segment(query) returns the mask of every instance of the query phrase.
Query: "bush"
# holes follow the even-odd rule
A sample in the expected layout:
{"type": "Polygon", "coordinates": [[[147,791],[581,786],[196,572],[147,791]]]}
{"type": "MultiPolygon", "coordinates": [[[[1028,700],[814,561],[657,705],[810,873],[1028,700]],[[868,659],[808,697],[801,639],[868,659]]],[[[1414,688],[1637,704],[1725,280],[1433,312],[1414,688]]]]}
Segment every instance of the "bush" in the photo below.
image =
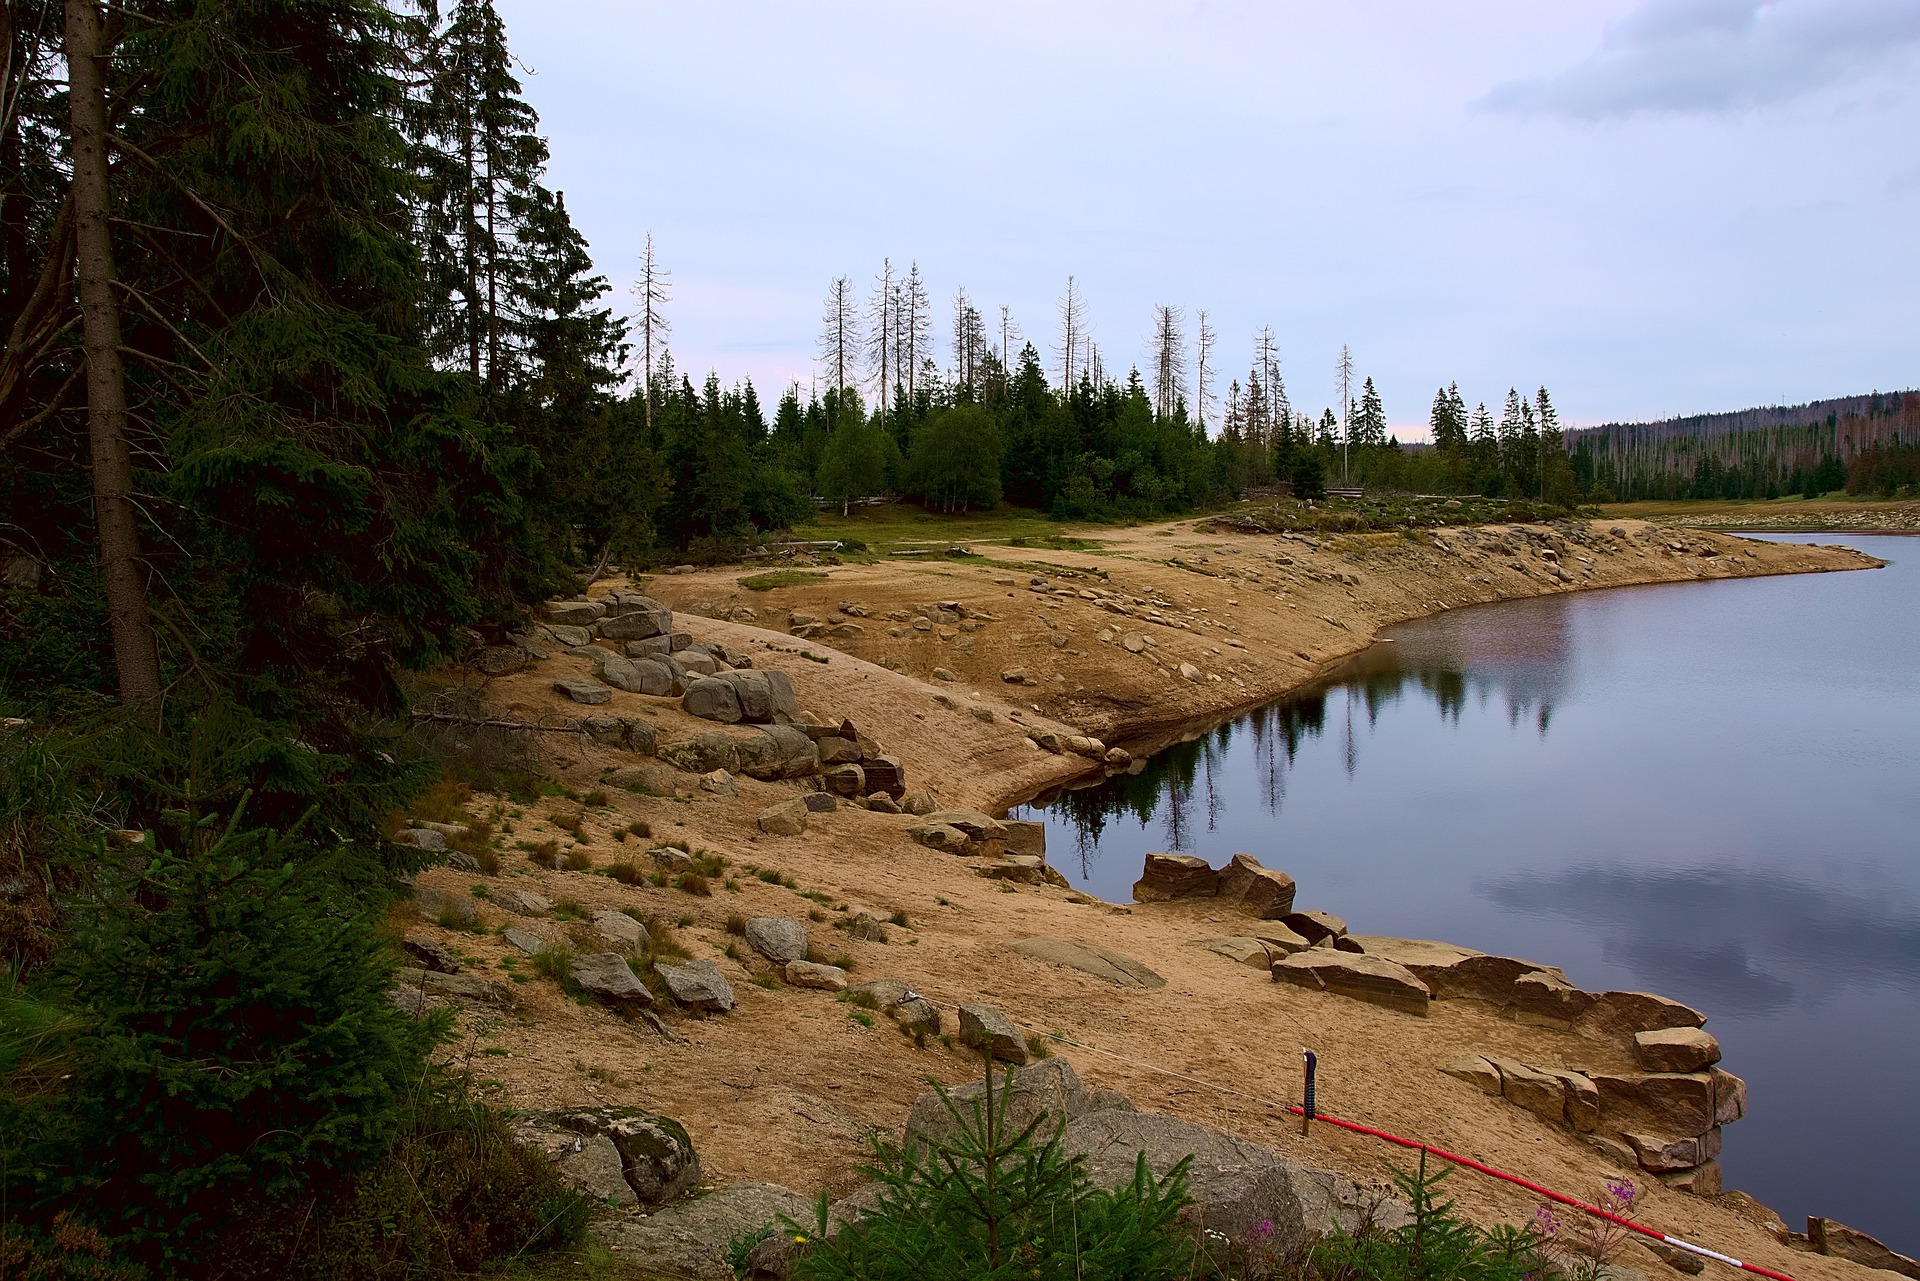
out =
{"type": "Polygon", "coordinates": [[[907,1152],[879,1135],[871,1140],[875,1160],[861,1171],[881,1184],[875,1209],[855,1226],[831,1233],[824,1193],[810,1227],[785,1220],[782,1229],[806,1241],[806,1253],[790,1260],[789,1274],[797,1281],[962,1281],[1114,1279],[1168,1281],[1186,1275],[1191,1251],[1175,1221],[1187,1202],[1185,1162],[1157,1181],[1141,1156],[1130,1184],[1114,1190],[1094,1188],[1080,1157],[1066,1155],[1058,1132],[1040,1141],[1034,1136],[1041,1118],[1015,1132],[1008,1121],[1007,1089],[994,1090],[991,1060],[986,1060],[987,1090],[962,1108],[939,1086],[940,1098],[960,1129],[956,1137],[907,1152]]]}
{"type": "Polygon", "coordinates": [[[232,1222],[241,1203],[297,1195],[310,1179],[345,1171],[386,1148],[400,1127],[402,1103],[446,1021],[408,1019],[386,999],[394,962],[358,909],[339,898],[332,862],[292,836],[243,827],[243,804],[221,833],[189,854],[158,848],[146,863],[113,869],[125,896],[97,906],[55,961],[58,980],[90,1025],[71,1043],[72,1073],[33,1151],[38,1199],[85,1202],[103,1230],[123,1236],[150,1257],[181,1257],[232,1222]]]}
{"type": "Polygon", "coordinates": [[[623,885],[633,886],[643,883],[646,878],[645,874],[634,862],[623,860],[611,864],[606,870],[608,875],[623,885]]]}
{"type": "Polygon", "coordinates": [[[1412,1208],[1412,1222],[1386,1233],[1367,1226],[1352,1234],[1338,1229],[1312,1252],[1313,1270],[1326,1281],[1520,1281],[1549,1272],[1541,1238],[1536,1233],[1504,1227],[1486,1231],[1458,1217],[1451,1201],[1438,1200],[1438,1188],[1451,1169],[1428,1175],[1424,1150],[1417,1171],[1392,1171],[1393,1182],[1412,1208]]]}

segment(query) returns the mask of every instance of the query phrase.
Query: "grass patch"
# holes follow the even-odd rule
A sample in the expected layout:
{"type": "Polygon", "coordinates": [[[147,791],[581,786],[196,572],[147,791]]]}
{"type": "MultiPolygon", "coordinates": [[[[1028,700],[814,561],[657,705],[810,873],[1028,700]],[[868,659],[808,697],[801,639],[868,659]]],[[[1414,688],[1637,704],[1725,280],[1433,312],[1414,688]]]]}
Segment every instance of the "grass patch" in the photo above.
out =
{"type": "Polygon", "coordinates": [[[605,870],[605,874],[624,885],[635,886],[645,882],[645,873],[631,861],[623,860],[612,863],[605,870]]]}
{"type": "Polygon", "coordinates": [[[850,1013],[851,1020],[865,1028],[872,1029],[875,1025],[875,1020],[873,1015],[863,1010],[855,1010],[850,1013]]]}
{"type": "Polygon", "coordinates": [[[529,861],[549,869],[557,869],[560,862],[560,851],[557,841],[550,840],[536,843],[521,842],[519,847],[527,851],[529,861]]]}
{"type": "Polygon", "coordinates": [[[565,869],[575,871],[586,871],[591,869],[593,865],[591,856],[584,846],[577,845],[567,851],[563,860],[565,869]]]}
{"type": "Polygon", "coordinates": [[[725,927],[726,932],[731,935],[744,936],[746,927],[746,918],[742,915],[736,913],[730,915],[726,918],[725,927]]]}
{"type": "Polygon", "coordinates": [[[643,820],[635,820],[629,824],[626,830],[634,837],[642,839],[651,839],[653,832],[650,824],[643,820]]]}
{"type": "Polygon", "coordinates": [[[780,588],[800,586],[828,579],[826,572],[791,569],[777,569],[743,577],[737,580],[741,587],[751,591],[768,591],[780,588]]]}
{"type": "Polygon", "coordinates": [[[610,799],[608,793],[603,790],[595,790],[587,793],[582,797],[582,804],[591,808],[604,808],[610,806],[610,799]]]}
{"type": "Polygon", "coordinates": [[[711,897],[712,891],[709,879],[699,871],[682,873],[675,881],[675,887],[688,894],[698,897],[711,897]]]}

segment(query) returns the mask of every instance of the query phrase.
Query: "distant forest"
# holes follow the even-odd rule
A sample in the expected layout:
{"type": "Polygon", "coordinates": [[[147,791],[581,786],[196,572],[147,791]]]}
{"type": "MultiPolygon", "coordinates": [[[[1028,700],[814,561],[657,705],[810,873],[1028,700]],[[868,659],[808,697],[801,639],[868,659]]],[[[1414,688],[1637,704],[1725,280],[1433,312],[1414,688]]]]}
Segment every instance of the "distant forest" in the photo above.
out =
{"type": "Polygon", "coordinates": [[[1772,406],[1644,423],[1612,423],[1567,433],[1572,467],[1584,493],[1596,499],[1769,498],[1798,494],[1810,497],[1843,489],[1850,494],[1892,496],[1920,487],[1920,391],[1909,390],[1826,399],[1796,406],[1772,406]]]}

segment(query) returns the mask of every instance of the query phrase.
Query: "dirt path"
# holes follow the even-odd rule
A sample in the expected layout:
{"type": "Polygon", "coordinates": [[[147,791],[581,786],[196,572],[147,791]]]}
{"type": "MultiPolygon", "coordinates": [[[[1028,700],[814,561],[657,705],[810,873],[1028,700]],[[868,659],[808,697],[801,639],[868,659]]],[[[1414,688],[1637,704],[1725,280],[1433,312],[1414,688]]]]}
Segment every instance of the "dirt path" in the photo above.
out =
{"type": "MultiPolygon", "coordinates": [[[[731,860],[730,878],[709,897],[532,865],[513,851],[498,881],[590,907],[632,907],[670,924],[691,953],[717,961],[740,998],[734,1014],[704,1021],[669,1016],[676,1042],[569,999],[544,980],[516,984],[512,1013],[469,1020],[477,1067],[517,1107],[631,1103],[664,1111],[688,1125],[710,1177],[768,1179],[806,1192],[850,1190],[867,1128],[896,1132],[928,1076],[955,1082],[976,1070],[965,1057],[931,1041],[926,1049],[824,993],[781,987],[728,956],[727,915],[807,915],[815,944],[850,961],[855,981],[894,975],[937,1000],[952,1027],[954,1004],[985,999],[1036,1029],[1060,1032],[1101,1051],[1062,1050],[1089,1083],[1124,1090],[1141,1106],[1228,1128],[1310,1162],[1378,1179],[1392,1150],[1321,1126],[1306,1140],[1281,1109],[1297,1095],[1301,1046],[1320,1053],[1322,1109],[1462,1151],[1580,1196],[1617,1168],[1574,1136],[1436,1070],[1467,1052],[1501,1053],[1531,1064],[1613,1068],[1620,1051],[1571,1034],[1521,1026],[1472,1001],[1436,1001],[1427,1019],[1281,985],[1192,941],[1237,932],[1231,911],[1212,905],[1113,906],[1055,886],[1017,887],[978,876],[971,860],[924,849],[903,835],[914,819],[849,808],[815,817],[803,837],[761,835],[753,817],[796,786],[739,779],[737,797],[703,792],[696,776],[644,764],[652,796],[610,788],[610,807],[586,811],[582,849],[598,867],[637,850],[614,832],[635,820],[731,860]],[[1084,941],[1128,954],[1167,978],[1158,990],[1126,990],[1007,951],[1004,944],[1032,934],[1084,941]],[[885,941],[855,941],[833,924],[856,911],[907,916],[885,941]],[[758,878],[748,866],[792,879],[792,888],[758,878]]],[[[849,717],[945,803],[996,809],[1071,777],[1089,762],[1041,750],[1028,728],[1131,741],[1268,700],[1323,671],[1393,622],[1472,603],[1601,586],[1864,567],[1875,562],[1851,552],[1604,521],[1552,527],[1300,540],[1202,532],[1189,523],[1127,531],[1092,552],[979,547],[981,558],[836,567],[822,580],[762,593],[741,588],[739,568],[656,578],[645,584],[698,639],[724,641],[789,674],[802,706],[826,718],[849,717]]],[[[1694,1198],[1643,1178],[1645,1222],[1800,1277],[1839,1277],[1855,1265],[1786,1250],[1736,1197],[1694,1198]]],[[[553,680],[588,671],[584,660],[560,656],[488,686],[489,699],[519,718],[557,713],[553,680]]],[[[584,792],[636,758],[556,735],[555,775],[584,792]]],[[[1449,1189],[1476,1218],[1528,1219],[1532,1196],[1464,1173],[1449,1189]]],[[[614,713],[649,717],[666,743],[706,729],[668,700],[616,692],[614,713]]],[[[582,806],[552,797],[511,818],[514,840],[569,840],[550,822],[582,806]]],[[[439,934],[494,976],[507,948],[494,934],[439,934]]],[[[1364,931],[1365,903],[1325,903],[1305,884],[1300,903],[1343,913],[1364,931]]],[[[421,883],[463,889],[480,879],[436,868],[421,883]]],[[[483,924],[512,919],[483,903],[483,924]]],[[[1234,851],[1199,849],[1217,865],[1234,851]]]]}

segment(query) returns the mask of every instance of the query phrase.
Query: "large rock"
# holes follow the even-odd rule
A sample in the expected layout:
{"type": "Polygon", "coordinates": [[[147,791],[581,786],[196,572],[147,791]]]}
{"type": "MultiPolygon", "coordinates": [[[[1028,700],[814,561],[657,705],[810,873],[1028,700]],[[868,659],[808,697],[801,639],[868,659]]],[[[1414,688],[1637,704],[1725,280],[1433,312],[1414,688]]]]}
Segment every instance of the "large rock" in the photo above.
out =
{"type": "Polygon", "coordinates": [[[1525,960],[1490,955],[1443,942],[1364,935],[1348,935],[1348,939],[1368,955],[1382,956],[1404,966],[1431,989],[1436,999],[1475,999],[1504,1006],[1511,1002],[1515,983],[1521,975],[1541,971],[1541,967],[1525,960]]]}
{"type": "Polygon", "coordinates": [[[836,735],[815,738],[819,761],[823,767],[841,764],[860,764],[864,759],[864,754],[857,741],[836,735]]]}
{"type": "Polygon", "coordinates": [[[949,826],[962,831],[971,841],[1004,840],[1005,830],[1003,823],[979,811],[967,809],[941,809],[924,816],[927,822],[949,826]]]}
{"type": "Polygon", "coordinates": [[[760,671],[729,671],[712,678],[730,686],[733,690],[741,710],[740,719],[749,723],[763,724],[772,722],[776,710],[773,690],[768,679],[769,673],[760,671]]]}
{"type": "Polygon", "coordinates": [[[553,905],[551,901],[536,892],[513,887],[495,888],[489,896],[490,901],[518,915],[532,917],[543,916],[551,912],[553,905]]]}
{"type": "Polygon", "coordinates": [[[1312,942],[1280,922],[1270,921],[1249,927],[1250,936],[1269,946],[1277,957],[1291,954],[1308,949],[1312,942]]]}
{"type": "Polygon", "coordinates": [[[410,960],[419,968],[437,973],[456,974],[461,972],[461,965],[443,945],[424,935],[408,935],[403,938],[402,949],[410,960]]]}
{"type": "MultiPolygon", "coordinates": [[[[616,1247],[624,1266],[638,1270],[633,1275],[687,1278],[691,1281],[733,1281],[735,1275],[727,1255],[734,1240],[787,1218],[806,1226],[813,1222],[814,1202],[807,1197],[775,1184],[743,1182],[732,1184],[702,1196],[683,1199],[645,1217],[628,1217],[608,1221],[596,1231],[605,1244],[616,1247]]],[[[785,1277],[786,1250],[777,1247],[793,1245],[775,1234],[752,1257],[775,1271],[755,1271],[755,1277],[785,1277]]]]}
{"type": "Polygon", "coordinates": [[[1203,948],[1243,965],[1265,972],[1269,970],[1273,961],[1289,953],[1272,947],[1260,939],[1249,936],[1229,936],[1229,937],[1195,940],[1191,945],[1203,948]]]}
{"type": "Polygon", "coordinates": [[[1746,1111],[1746,1084],[1744,1080],[1716,1066],[1710,1070],[1710,1077],[1714,1084],[1715,1120],[1717,1124],[1729,1124],[1742,1118],[1746,1111]]]}
{"type": "Polygon", "coordinates": [[[1020,1065],[1026,1064],[1029,1056],[1023,1036],[1010,1020],[997,1008],[982,1004],[968,1004],[959,1007],[959,1032],[962,1045],[986,1049],[993,1059],[1020,1065]]]}
{"type": "Polygon", "coordinates": [[[663,697],[672,695],[683,683],[676,673],[667,665],[649,658],[633,659],[610,657],[596,665],[599,678],[610,686],[632,693],[663,697]]]}
{"type": "Polygon", "coordinates": [[[1809,1216],[1807,1237],[1814,1250],[1820,1254],[1846,1259],[1864,1266],[1897,1273],[1920,1281],[1920,1262],[1892,1250],[1874,1237],[1827,1218],[1809,1216]]]}
{"type": "Polygon", "coordinates": [[[1314,990],[1322,990],[1423,1017],[1429,1013],[1431,991],[1404,967],[1381,958],[1323,948],[1313,948],[1276,961],[1270,970],[1274,980],[1314,990]]]}
{"type": "Polygon", "coordinates": [[[864,763],[868,788],[873,791],[881,791],[898,801],[906,793],[906,771],[899,759],[885,754],[869,755],[864,763]]]}
{"type": "Polygon", "coordinates": [[[650,1008],[654,1003],[652,995],[634,974],[625,957],[616,952],[581,954],[573,959],[570,966],[571,976],[583,993],[616,1006],[632,1009],[650,1008]]]}
{"type": "Polygon", "coordinates": [[[1497,1097],[1502,1093],[1502,1076],[1495,1064],[1483,1055],[1469,1055],[1443,1066],[1439,1069],[1442,1073],[1471,1084],[1486,1094],[1497,1097]]]}
{"type": "Polygon", "coordinates": [[[1219,887],[1219,873],[1203,859],[1187,854],[1151,852],[1145,855],[1142,874],[1132,887],[1135,901],[1145,903],[1169,901],[1177,899],[1215,896],[1219,887]]]}
{"type": "Polygon", "coordinates": [[[701,1013],[727,1013],[735,1007],[736,999],[730,985],[713,961],[699,958],[679,965],[656,965],[656,972],[660,974],[675,1002],[688,1010],[701,1013]]]}
{"type": "Polygon", "coordinates": [[[1223,1131],[1170,1116],[1119,1110],[1093,1110],[1069,1122],[1063,1141],[1068,1152],[1085,1157],[1087,1172],[1097,1186],[1116,1187],[1130,1182],[1142,1154],[1155,1177],[1164,1178],[1178,1162],[1186,1158],[1192,1210],[1181,1218],[1194,1232],[1224,1237],[1231,1251],[1264,1245],[1284,1257],[1301,1250],[1336,1227],[1355,1233],[1366,1219],[1389,1231],[1411,1221],[1404,1205],[1366,1191],[1339,1174],[1297,1164],[1264,1147],[1223,1131]]]}
{"type": "Polygon", "coordinates": [[[562,1174],[597,1198],[629,1206],[651,1207],[675,1200],[701,1179],[700,1161],[684,1128],[675,1120],[637,1108],[610,1107],[527,1114],[515,1122],[516,1137],[548,1154],[560,1166],[562,1174]],[[569,1156],[594,1152],[599,1139],[598,1153],[584,1162],[570,1162],[569,1156]],[[606,1150],[613,1151],[612,1171],[618,1182],[607,1179],[606,1150]],[[581,1165],[594,1176],[591,1185],[577,1176],[581,1165]]]}
{"type": "Polygon", "coordinates": [[[551,602],[543,607],[543,613],[550,622],[577,627],[589,627],[603,617],[606,608],[601,603],[583,600],[551,602]]]}
{"type": "Polygon", "coordinates": [[[1489,1061],[1498,1069],[1501,1079],[1501,1094],[1507,1101],[1557,1125],[1566,1120],[1566,1088],[1561,1078],[1508,1059],[1487,1055],[1489,1061]]]}
{"type": "Polygon", "coordinates": [[[1677,1028],[1699,1028],[1707,1019],[1703,1013],[1679,1002],[1651,993],[1609,991],[1597,995],[1576,1021],[1576,1031],[1629,1044],[1638,1032],[1677,1028]]]}
{"type": "Polygon", "coordinates": [[[1694,1168],[1709,1159],[1704,1149],[1704,1140],[1702,1136],[1667,1137],[1642,1134],[1635,1132],[1623,1132],[1622,1136],[1634,1150],[1637,1162],[1642,1169],[1655,1173],[1665,1173],[1694,1168]]]}
{"type": "Polygon", "coordinates": [[[1264,867],[1251,854],[1236,853],[1219,875],[1217,893],[1220,898],[1231,901],[1242,911],[1261,919],[1279,920],[1293,910],[1296,888],[1293,878],[1282,872],[1264,867]]]}
{"type": "Polygon", "coordinates": [[[955,854],[968,853],[971,843],[966,833],[959,829],[942,823],[924,822],[907,827],[906,833],[910,840],[932,849],[955,854]]]}
{"type": "Polygon", "coordinates": [[[765,808],[757,817],[757,824],[761,831],[772,835],[793,836],[804,834],[807,829],[809,808],[804,798],[796,798],[765,808]]]}
{"type": "Polygon", "coordinates": [[[554,949],[556,943],[549,933],[539,928],[530,929],[519,926],[510,926],[502,931],[501,936],[505,943],[528,956],[538,956],[554,949]]]}
{"type": "Polygon", "coordinates": [[[1035,936],[1006,944],[1007,949],[1032,959],[1081,971],[1118,986],[1140,989],[1155,989],[1165,986],[1165,979],[1137,960],[1095,945],[1077,941],[1035,936]]]}
{"type": "Polygon", "coordinates": [[[641,950],[647,940],[647,933],[641,922],[623,912],[608,910],[601,910],[593,913],[591,920],[592,927],[598,935],[631,951],[641,950]]]}
{"type": "Polygon", "coordinates": [[[1687,1135],[1705,1134],[1715,1123],[1715,1084],[1712,1077],[1704,1073],[1674,1074],[1618,1074],[1594,1073],[1591,1078],[1598,1090],[1602,1126],[1610,1131],[1687,1135]]]}
{"type": "Polygon", "coordinates": [[[672,627],[672,616],[670,611],[663,607],[636,608],[615,618],[604,619],[599,625],[599,633],[603,638],[619,641],[640,640],[671,633],[672,627]]]}
{"type": "Polygon", "coordinates": [[[505,1004],[510,994],[503,986],[492,984],[466,973],[449,974],[410,967],[402,967],[396,971],[395,990],[425,997],[495,1004],[505,1004]]]}
{"type": "Polygon", "coordinates": [[[787,962],[783,968],[783,976],[788,984],[795,987],[823,990],[837,993],[846,991],[848,984],[847,970],[837,966],[812,962],[801,959],[787,962]]]}
{"type": "MultiPolygon", "coordinates": [[[[1090,1095],[1070,1064],[1062,1058],[1050,1058],[1028,1066],[1011,1068],[996,1074],[992,1088],[996,1107],[1004,1105],[1007,1125],[1014,1134],[1039,1120],[1036,1136],[1041,1142],[1089,1110],[1090,1095]]],[[[984,1078],[948,1089],[944,1103],[938,1091],[928,1090],[916,1099],[904,1127],[903,1147],[910,1151],[928,1143],[952,1143],[962,1132],[961,1120],[973,1121],[976,1102],[984,1112],[987,1088],[984,1078]]]]}
{"type": "Polygon", "coordinates": [[[596,681],[580,678],[557,680],[553,685],[554,690],[576,703],[587,705],[596,705],[610,702],[612,690],[596,681]]]}
{"type": "Polygon", "coordinates": [[[744,928],[744,939],[754,951],[776,966],[805,958],[808,946],[807,929],[801,921],[782,917],[756,917],[746,920],[744,928]]]}
{"type": "Polygon", "coordinates": [[[817,750],[813,741],[794,727],[771,724],[736,741],[736,771],[763,781],[806,777],[818,772],[817,750]]]}
{"type": "Polygon", "coordinates": [[[825,786],[836,795],[844,797],[864,796],[868,790],[864,771],[861,765],[848,763],[834,766],[824,771],[822,776],[825,786]]]}
{"type": "Polygon", "coordinates": [[[1594,1132],[1599,1126],[1600,1100],[1597,1088],[1587,1074],[1563,1068],[1544,1067],[1539,1070],[1562,1081],[1565,1092],[1566,1119],[1573,1129],[1583,1134],[1594,1132]]]}
{"type": "Polygon", "coordinates": [[[1650,1072],[1695,1072],[1704,1070],[1721,1060],[1721,1049],[1716,1037],[1700,1028],[1679,1027],[1638,1032],[1634,1038],[1636,1056],[1641,1067],[1650,1072]]]}
{"type": "Polygon", "coordinates": [[[737,691],[733,685],[717,678],[702,677],[690,683],[682,700],[682,707],[688,714],[704,719],[731,724],[740,722],[743,718],[743,711],[737,691]]]}
{"type": "Polygon", "coordinates": [[[1348,933],[1347,924],[1344,920],[1328,912],[1316,910],[1290,912],[1279,918],[1282,924],[1307,940],[1310,945],[1316,945],[1327,939],[1336,939],[1348,933]]]}
{"type": "Polygon", "coordinates": [[[1005,849],[1008,854],[1045,858],[1046,850],[1046,828],[1043,822],[1010,819],[1001,821],[1005,836],[1005,849]]]}
{"type": "Polygon", "coordinates": [[[1539,970],[1520,975],[1513,983],[1506,1013],[1523,1024],[1564,1030],[1572,1027],[1577,1018],[1590,1007],[1594,999],[1592,995],[1574,987],[1561,976],[1549,970],[1539,970]]]}
{"type": "Polygon", "coordinates": [[[471,928],[477,921],[477,907],[470,895],[423,886],[415,889],[413,899],[416,911],[423,917],[441,924],[458,928],[471,928]]]}

